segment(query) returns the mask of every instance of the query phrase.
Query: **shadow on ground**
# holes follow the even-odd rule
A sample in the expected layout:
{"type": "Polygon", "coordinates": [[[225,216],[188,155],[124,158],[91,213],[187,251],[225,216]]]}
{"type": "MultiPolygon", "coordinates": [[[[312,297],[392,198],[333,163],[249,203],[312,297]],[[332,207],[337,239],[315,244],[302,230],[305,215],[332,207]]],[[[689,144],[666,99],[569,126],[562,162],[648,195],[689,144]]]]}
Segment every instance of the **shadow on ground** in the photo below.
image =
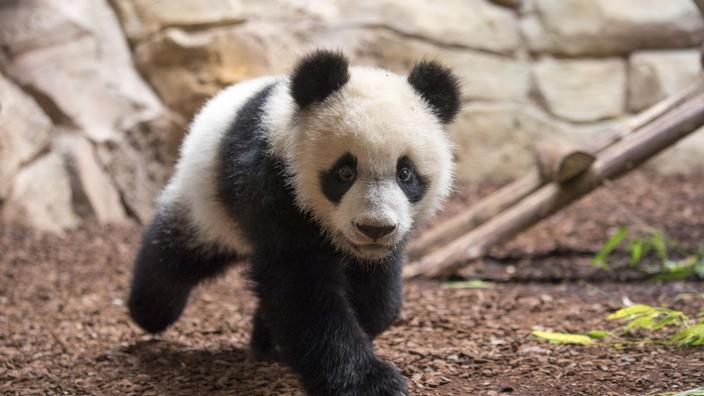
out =
{"type": "Polygon", "coordinates": [[[254,360],[246,349],[227,347],[218,350],[194,349],[185,344],[157,339],[141,340],[120,349],[118,353],[123,357],[115,362],[122,365],[126,375],[133,376],[152,386],[154,393],[168,395],[192,395],[201,394],[205,395],[230,394],[265,395],[276,394],[284,381],[289,382],[290,373],[286,368],[274,362],[265,362],[254,360]]]}

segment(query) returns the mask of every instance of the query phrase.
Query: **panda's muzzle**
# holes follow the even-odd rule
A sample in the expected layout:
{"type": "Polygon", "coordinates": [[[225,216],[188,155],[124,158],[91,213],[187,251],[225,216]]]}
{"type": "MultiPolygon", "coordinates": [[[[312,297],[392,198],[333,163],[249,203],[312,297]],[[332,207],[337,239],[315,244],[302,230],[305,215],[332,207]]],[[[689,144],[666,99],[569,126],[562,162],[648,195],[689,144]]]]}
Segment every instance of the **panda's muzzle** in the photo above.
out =
{"type": "Polygon", "coordinates": [[[396,225],[370,225],[364,224],[354,223],[354,225],[358,231],[375,241],[390,234],[396,229],[396,225]]]}

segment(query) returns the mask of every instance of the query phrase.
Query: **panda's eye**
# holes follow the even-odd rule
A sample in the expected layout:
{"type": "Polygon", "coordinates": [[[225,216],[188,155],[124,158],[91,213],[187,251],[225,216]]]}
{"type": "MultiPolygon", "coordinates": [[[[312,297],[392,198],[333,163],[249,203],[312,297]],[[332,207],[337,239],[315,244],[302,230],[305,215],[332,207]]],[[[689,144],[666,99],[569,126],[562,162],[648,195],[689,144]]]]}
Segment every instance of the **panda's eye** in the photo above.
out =
{"type": "Polygon", "coordinates": [[[399,180],[403,182],[408,182],[411,180],[412,174],[411,170],[407,167],[404,167],[399,170],[398,175],[399,180]]]}
{"type": "Polygon", "coordinates": [[[338,169],[338,176],[341,181],[351,181],[356,177],[356,173],[355,169],[350,166],[344,166],[338,169]]]}

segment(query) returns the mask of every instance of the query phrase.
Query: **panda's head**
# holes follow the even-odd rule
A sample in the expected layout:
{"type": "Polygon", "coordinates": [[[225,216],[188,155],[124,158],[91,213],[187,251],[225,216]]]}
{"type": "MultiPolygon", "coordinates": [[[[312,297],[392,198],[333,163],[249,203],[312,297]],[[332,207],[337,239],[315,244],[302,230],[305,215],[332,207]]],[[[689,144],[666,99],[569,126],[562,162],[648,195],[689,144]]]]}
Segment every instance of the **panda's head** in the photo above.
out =
{"type": "Polygon", "coordinates": [[[406,240],[412,228],[435,212],[451,189],[453,169],[451,144],[443,127],[453,119],[461,106],[458,80],[447,68],[433,61],[422,61],[415,66],[407,77],[377,68],[349,67],[347,59],[338,52],[318,51],[300,60],[290,79],[288,88],[295,107],[287,157],[298,204],[318,220],[336,247],[363,260],[380,260],[387,256],[406,240]]]}

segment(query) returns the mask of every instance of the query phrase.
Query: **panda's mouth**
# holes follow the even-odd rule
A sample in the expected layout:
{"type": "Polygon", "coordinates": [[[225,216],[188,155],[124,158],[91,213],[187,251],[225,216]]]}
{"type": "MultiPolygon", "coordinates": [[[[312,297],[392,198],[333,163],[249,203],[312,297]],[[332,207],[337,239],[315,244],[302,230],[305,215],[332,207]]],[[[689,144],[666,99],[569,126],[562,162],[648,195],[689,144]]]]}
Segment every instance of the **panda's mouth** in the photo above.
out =
{"type": "Polygon", "coordinates": [[[388,255],[392,251],[393,247],[388,245],[380,244],[376,243],[360,244],[356,244],[350,241],[347,242],[351,245],[355,252],[365,257],[380,258],[388,255]]]}
{"type": "Polygon", "coordinates": [[[384,244],[369,242],[371,243],[361,243],[355,242],[350,238],[349,238],[343,233],[338,233],[334,239],[336,241],[336,245],[351,254],[365,260],[380,260],[390,255],[394,249],[393,245],[384,244]]]}
{"type": "Polygon", "coordinates": [[[370,250],[390,250],[391,247],[386,245],[373,243],[365,244],[357,244],[351,243],[352,245],[355,249],[370,250]]]}

